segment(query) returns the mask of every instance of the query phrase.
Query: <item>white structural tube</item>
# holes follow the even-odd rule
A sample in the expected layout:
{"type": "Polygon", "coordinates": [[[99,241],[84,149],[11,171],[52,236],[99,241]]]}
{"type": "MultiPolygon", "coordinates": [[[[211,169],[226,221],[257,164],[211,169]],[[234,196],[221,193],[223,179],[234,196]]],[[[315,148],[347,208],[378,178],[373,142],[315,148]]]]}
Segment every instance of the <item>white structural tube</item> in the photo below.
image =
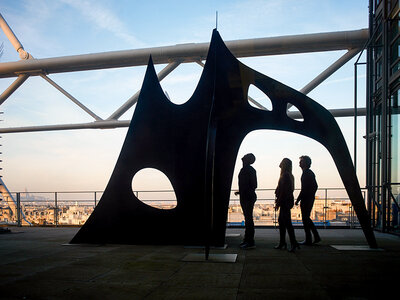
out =
{"type": "Polygon", "coordinates": [[[303,93],[307,94],[311,91],[326,79],[340,68],[351,59],[358,53],[359,53],[361,49],[357,48],[358,49],[352,49],[347,52],[328,68],[325,70],[319,75],[299,91],[303,93]]]}
{"type": "Polygon", "coordinates": [[[19,54],[20,58],[23,59],[28,59],[29,57],[29,53],[27,53],[24,49],[22,45],[14,33],[11,29],[6,21],[0,13],[0,27],[3,31],[13,46],[19,54]]]}
{"type": "Polygon", "coordinates": [[[16,90],[28,79],[29,75],[23,74],[21,74],[0,96],[0,105],[16,90]]]}
{"type": "MultiPolygon", "coordinates": [[[[129,99],[108,118],[108,120],[116,120],[121,116],[138,101],[138,98],[140,94],[140,90],[136,93],[129,99]]],[[[180,65],[180,62],[173,62],[169,64],[162,70],[157,74],[159,81],[163,80],[164,78],[180,65]]]]}
{"type": "MultiPolygon", "coordinates": [[[[167,64],[173,61],[188,62],[197,62],[205,59],[208,51],[209,43],[193,43],[191,44],[183,44],[171,46],[109,52],[40,59],[23,60],[23,61],[0,63],[0,78],[14,77],[21,73],[27,73],[31,75],[37,75],[41,72],[45,74],[78,71],[102,69],[106,68],[125,67],[146,65],[151,54],[154,64],[167,64]]],[[[369,34],[367,29],[359,30],[323,33],[296,35],[277,37],[239,40],[226,42],[227,46],[236,57],[248,57],[272,55],[301,53],[322,51],[347,50],[357,48],[362,48],[368,39],[369,34]]]]}
{"type": "MultiPolygon", "coordinates": [[[[130,120],[105,120],[103,121],[98,121],[87,123],[71,124],[49,125],[37,126],[33,126],[6,128],[0,128],[0,134],[11,133],[33,132],[44,131],[57,131],[62,130],[85,129],[110,129],[122,127],[128,127],[130,123],[130,120]]],[[[330,110],[330,111],[334,117],[350,117],[354,116],[354,108],[347,109],[334,109],[330,110]]],[[[293,119],[302,119],[303,117],[300,112],[294,111],[296,112],[288,112],[288,116],[293,119]]],[[[357,108],[357,116],[366,116],[366,108],[357,108]]]]}
{"type": "Polygon", "coordinates": [[[53,86],[62,93],[68,98],[82,109],[96,120],[99,121],[103,120],[84,105],[69,93],[47,76],[45,75],[41,75],[41,77],[51,84],[53,86]]]}

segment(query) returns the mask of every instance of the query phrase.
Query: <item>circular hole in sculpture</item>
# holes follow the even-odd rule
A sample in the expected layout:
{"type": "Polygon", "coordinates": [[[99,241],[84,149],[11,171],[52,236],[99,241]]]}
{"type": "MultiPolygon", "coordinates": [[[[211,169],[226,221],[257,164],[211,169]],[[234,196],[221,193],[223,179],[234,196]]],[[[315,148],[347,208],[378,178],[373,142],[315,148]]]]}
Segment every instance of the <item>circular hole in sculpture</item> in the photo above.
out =
{"type": "Polygon", "coordinates": [[[249,87],[248,94],[248,100],[250,105],[256,108],[263,110],[272,111],[273,107],[272,102],[268,96],[262,91],[254,85],[251,84],[249,87]]]}
{"type": "Polygon", "coordinates": [[[136,197],[140,200],[147,205],[160,209],[172,209],[176,207],[177,201],[175,193],[171,183],[167,176],[162,172],[156,169],[150,168],[146,168],[141,170],[136,173],[132,180],[132,190],[136,197]]]}

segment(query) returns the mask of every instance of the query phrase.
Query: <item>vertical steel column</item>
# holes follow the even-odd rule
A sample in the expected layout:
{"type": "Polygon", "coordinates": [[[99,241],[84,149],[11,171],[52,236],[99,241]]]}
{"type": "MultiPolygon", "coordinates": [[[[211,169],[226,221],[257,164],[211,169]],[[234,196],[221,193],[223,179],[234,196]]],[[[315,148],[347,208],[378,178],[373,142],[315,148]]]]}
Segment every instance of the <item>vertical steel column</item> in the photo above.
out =
{"type": "Polygon", "coordinates": [[[16,193],[17,209],[17,226],[19,227],[23,226],[21,224],[21,206],[20,193],[18,193],[20,192],[16,193]]]}
{"type": "MultiPolygon", "coordinates": [[[[372,130],[371,126],[372,110],[371,104],[372,100],[372,91],[373,83],[372,85],[373,76],[372,45],[374,44],[374,40],[370,41],[366,50],[367,52],[367,66],[366,89],[366,182],[368,194],[367,208],[372,225],[374,227],[373,203],[372,199],[373,195],[372,184],[372,161],[371,140],[371,136],[372,130]]],[[[369,0],[369,33],[370,39],[374,39],[373,32],[374,32],[373,27],[373,0],[369,0]]]]}
{"type": "Polygon", "coordinates": [[[354,168],[357,175],[357,63],[355,63],[354,66],[354,157],[353,155],[354,163],[354,168]]]}
{"type": "Polygon", "coordinates": [[[389,49],[387,12],[386,11],[387,5],[387,1],[385,1],[384,16],[382,20],[383,36],[383,47],[382,51],[383,55],[382,78],[382,114],[381,123],[382,121],[381,130],[381,160],[382,164],[381,175],[381,185],[382,189],[381,196],[382,210],[381,208],[382,215],[382,219],[381,223],[382,227],[382,232],[387,232],[387,220],[388,222],[387,213],[387,150],[387,104],[389,95],[388,76],[388,53],[389,49]]]}

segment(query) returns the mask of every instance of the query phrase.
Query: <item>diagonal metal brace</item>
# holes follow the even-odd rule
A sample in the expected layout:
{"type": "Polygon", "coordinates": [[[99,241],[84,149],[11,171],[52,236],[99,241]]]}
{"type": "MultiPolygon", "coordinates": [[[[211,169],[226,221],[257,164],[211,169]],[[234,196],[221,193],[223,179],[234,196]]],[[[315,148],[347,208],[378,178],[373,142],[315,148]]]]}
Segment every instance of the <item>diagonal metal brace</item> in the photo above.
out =
{"type": "MultiPolygon", "coordinates": [[[[136,93],[130,98],[119,108],[112,114],[110,116],[107,120],[116,120],[121,116],[128,110],[137,102],[140,92],[140,90],[136,93]]],[[[174,61],[170,63],[164,68],[164,69],[159,72],[157,76],[159,80],[160,81],[166,77],[168,75],[181,64],[181,61],[174,61]]]]}

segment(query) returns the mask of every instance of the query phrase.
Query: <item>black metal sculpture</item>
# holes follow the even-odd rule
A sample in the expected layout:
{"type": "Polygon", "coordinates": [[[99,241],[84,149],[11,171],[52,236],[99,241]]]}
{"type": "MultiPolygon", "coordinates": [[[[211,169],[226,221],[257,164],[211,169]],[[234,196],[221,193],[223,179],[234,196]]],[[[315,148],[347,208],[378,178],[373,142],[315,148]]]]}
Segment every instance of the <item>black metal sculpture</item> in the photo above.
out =
{"type": "Polygon", "coordinates": [[[149,62],[139,99],[123,146],[111,178],[99,203],[87,221],[71,241],[73,243],[166,244],[174,244],[224,246],[228,205],[235,163],[240,144],[249,132],[259,129],[271,129],[289,131],[307,136],[323,144],[333,157],[370,247],[377,246],[349,152],[342,134],[333,116],[320,105],[303,94],[245,66],[234,57],[225,46],[218,32],[214,30],[204,70],[198,85],[192,97],[182,105],[173,104],[165,96],[158,81],[151,58],[149,62]],[[151,167],[160,170],[169,178],[176,194],[177,204],[175,208],[168,210],[157,209],[145,204],[134,195],[131,185],[134,175],[142,169],[151,167]],[[272,111],[258,110],[249,104],[247,94],[251,83],[269,96],[272,103],[272,111]],[[293,104],[303,115],[304,120],[298,121],[287,116],[287,104],[293,104]]]}

